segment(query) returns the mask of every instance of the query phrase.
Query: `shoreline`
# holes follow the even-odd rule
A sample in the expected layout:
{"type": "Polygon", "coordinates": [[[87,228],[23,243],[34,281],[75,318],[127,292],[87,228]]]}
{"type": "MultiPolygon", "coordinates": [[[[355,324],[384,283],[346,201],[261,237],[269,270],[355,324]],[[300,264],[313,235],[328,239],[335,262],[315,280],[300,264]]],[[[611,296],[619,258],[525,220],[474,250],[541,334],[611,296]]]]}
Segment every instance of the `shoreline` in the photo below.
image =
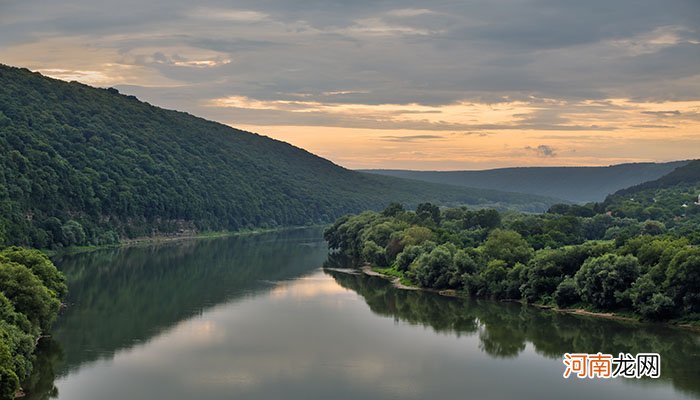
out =
{"type": "Polygon", "coordinates": [[[227,231],[205,232],[193,235],[171,236],[160,235],[135,238],[122,240],[118,243],[101,245],[81,246],[75,246],[56,250],[48,249],[39,250],[50,257],[61,255],[68,255],[85,253],[109,249],[116,249],[172,243],[181,241],[200,240],[252,235],[276,232],[280,232],[311,228],[318,228],[326,226],[324,223],[317,225],[293,226],[286,227],[233,231],[227,231]]]}
{"type": "MultiPolygon", "coordinates": [[[[591,311],[579,308],[571,309],[561,309],[556,307],[538,304],[526,303],[521,300],[512,300],[504,299],[499,302],[511,302],[534,307],[543,310],[547,310],[559,313],[573,315],[612,320],[622,322],[642,324],[659,325],[700,333],[700,326],[681,323],[644,321],[633,317],[616,314],[612,312],[599,312],[591,311]]],[[[352,273],[351,270],[369,276],[377,277],[389,281],[395,289],[419,291],[434,293],[441,296],[457,298],[464,298],[471,297],[464,293],[452,289],[444,290],[439,290],[414,286],[409,286],[401,283],[399,278],[376,271],[369,265],[365,265],[359,268],[352,268],[342,272],[352,273]]]]}

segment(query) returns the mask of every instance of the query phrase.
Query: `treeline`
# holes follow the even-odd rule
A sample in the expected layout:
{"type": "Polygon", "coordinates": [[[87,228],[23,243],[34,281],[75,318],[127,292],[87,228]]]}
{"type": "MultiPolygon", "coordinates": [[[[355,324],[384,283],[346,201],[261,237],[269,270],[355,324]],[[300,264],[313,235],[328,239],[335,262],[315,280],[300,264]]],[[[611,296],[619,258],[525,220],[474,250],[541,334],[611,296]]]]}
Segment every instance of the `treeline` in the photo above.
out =
{"type": "Polygon", "coordinates": [[[344,214],[369,209],[383,209],[392,199],[414,205],[422,201],[458,204],[509,206],[542,211],[552,204],[551,199],[536,196],[422,183],[349,171],[292,145],[178,112],[161,109],[121,94],[115,89],[97,89],[75,82],[67,83],[24,70],[0,65],[0,229],[0,243],[22,245],[40,248],[108,244],[123,238],[157,235],[180,235],[206,231],[251,229],[327,223],[344,214]]]}
{"type": "Polygon", "coordinates": [[[22,381],[28,379],[32,370],[35,346],[41,334],[47,332],[58,313],[61,299],[65,296],[67,289],[63,275],[59,272],[48,258],[42,252],[16,247],[11,247],[0,251],[0,399],[14,399],[22,381]]]}
{"type": "Polygon", "coordinates": [[[582,206],[555,205],[545,214],[500,213],[495,210],[470,210],[464,207],[443,209],[429,203],[419,205],[415,211],[407,211],[399,204],[393,204],[381,213],[369,212],[340,218],[324,234],[331,248],[337,250],[330,260],[348,258],[355,265],[367,263],[408,283],[431,289],[463,291],[473,296],[521,300],[532,303],[555,305],[561,308],[580,307],[598,311],[612,311],[637,314],[643,318],[657,320],[681,319],[698,321],[700,311],[700,226],[697,222],[699,206],[693,205],[689,187],[674,186],[657,193],[657,207],[667,211],[659,214],[660,220],[649,220],[646,214],[636,214],[630,210],[627,201],[621,202],[612,197],[605,203],[582,206]],[[676,209],[687,211],[677,216],[676,209]],[[690,202],[695,208],[681,206],[690,202]]]}

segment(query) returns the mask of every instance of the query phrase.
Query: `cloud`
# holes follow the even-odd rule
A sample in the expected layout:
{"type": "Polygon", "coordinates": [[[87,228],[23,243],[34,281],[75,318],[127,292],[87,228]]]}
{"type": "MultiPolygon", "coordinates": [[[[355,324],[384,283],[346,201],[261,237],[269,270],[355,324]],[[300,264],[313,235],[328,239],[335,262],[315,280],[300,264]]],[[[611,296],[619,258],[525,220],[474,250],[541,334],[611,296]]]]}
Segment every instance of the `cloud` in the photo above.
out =
{"type": "Polygon", "coordinates": [[[384,141],[401,142],[411,142],[429,140],[444,140],[445,137],[437,135],[410,135],[406,136],[380,136],[379,139],[384,141]]]}
{"type": "Polygon", "coordinates": [[[537,147],[533,147],[529,146],[525,147],[525,149],[534,153],[539,157],[555,157],[556,153],[554,148],[548,145],[538,145],[537,147]]]}
{"type": "Polygon", "coordinates": [[[424,36],[436,34],[440,32],[439,30],[433,30],[411,26],[403,24],[393,23],[387,21],[382,18],[373,17],[355,20],[353,24],[346,28],[336,30],[334,33],[349,35],[354,37],[359,35],[376,36],[393,36],[416,35],[424,36]]]}
{"type": "MultiPolygon", "coordinates": [[[[2,4],[0,47],[3,63],[28,67],[62,79],[73,79],[99,86],[111,86],[155,104],[235,125],[257,126],[262,133],[283,126],[327,127],[328,136],[340,128],[375,130],[374,139],[393,129],[391,136],[434,135],[450,140],[424,140],[436,146],[462,137],[468,143],[524,138],[512,147],[544,163],[546,159],[522,148],[547,134],[575,138],[590,132],[589,146],[609,140],[620,146],[621,137],[642,138],[668,128],[668,135],[696,133],[700,119],[700,41],[699,2],[683,0],[633,0],[570,2],[546,0],[504,0],[500,2],[420,2],[416,0],[356,1],[327,0],[298,2],[238,0],[233,8],[218,0],[187,1],[183,0],[124,0],[117,2],[27,0],[2,4]],[[447,135],[464,131],[472,134],[447,135]]],[[[627,146],[638,153],[624,155],[626,159],[652,159],[657,148],[644,150],[627,146]]],[[[568,163],[569,147],[554,143],[560,154],[552,161],[568,163]]],[[[594,160],[595,156],[578,147],[579,160],[594,160]]],[[[596,148],[598,157],[615,158],[603,148],[596,148]]]]}
{"type": "Polygon", "coordinates": [[[620,48],[631,56],[638,56],[655,53],[667,47],[672,47],[685,42],[697,45],[697,41],[693,39],[684,39],[684,34],[693,32],[682,26],[662,26],[632,37],[621,39],[614,39],[609,42],[614,46],[620,48]]]}
{"type": "Polygon", "coordinates": [[[192,17],[206,20],[223,21],[246,23],[251,23],[264,21],[268,19],[269,15],[262,12],[251,10],[216,8],[197,8],[197,9],[189,11],[183,17],[192,17]]]}
{"type": "Polygon", "coordinates": [[[423,8],[405,8],[401,9],[396,9],[388,11],[386,15],[397,17],[414,17],[424,15],[428,15],[435,14],[435,12],[431,10],[423,8]]]}
{"type": "Polygon", "coordinates": [[[642,111],[642,114],[653,115],[653,116],[662,117],[669,117],[678,116],[682,113],[678,110],[672,110],[670,111],[642,111]]]}

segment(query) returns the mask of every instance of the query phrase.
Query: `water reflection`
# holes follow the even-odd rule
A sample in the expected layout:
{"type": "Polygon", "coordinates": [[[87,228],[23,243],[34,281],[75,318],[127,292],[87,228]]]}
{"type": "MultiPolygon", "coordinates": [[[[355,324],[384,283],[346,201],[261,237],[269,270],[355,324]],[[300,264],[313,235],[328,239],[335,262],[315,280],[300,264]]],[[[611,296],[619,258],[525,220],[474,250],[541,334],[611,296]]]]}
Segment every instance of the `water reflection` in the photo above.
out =
{"type": "Polygon", "coordinates": [[[103,358],[110,359],[117,351],[145,342],[182,320],[201,314],[205,309],[229,300],[249,296],[274,287],[274,282],[298,276],[318,267],[327,256],[327,249],[321,238],[321,230],[313,228],[225,238],[175,242],[149,246],[104,250],[81,254],[58,256],[54,261],[67,277],[69,287],[68,306],[52,330],[53,340],[42,340],[38,355],[37,370],[24,386],[28,393],[28,399],[48,399],[55,390],[48,382],[53,382],[54,374],[63,375],[85,363],[103,358]]]}
{"type": "Polygon", "coordinates": [[[417,325],[429,327],[439,332],[478,336],[480,349],[492,357],[503,358],[517,358],[530,343],[537,353],[553,359],[561,359],[564,352],[589,353],[638,353],[651,352],[660,353],[662,358],[662,377],[658,382],[670,381],[677,389],[700,397],[700,335],[683,330],[660,325],[630,323],[556,313],[518,304],[466,299],[449,298],[431,293],[395,289],[384,279],[329,269],[328,273],[342,286],[351,289],[361,295],[374,313],[417,325]]]}
{"type": "Polygon", "coordinates": [[[659,326],[642,326],[555,314],[513,304],[447,298],[428,293],[396,290],[379,278],[318,269],[328,252],[317,231],[300,231],[256,236],[180,243],[170,245],[93,253],[58,260],[69,278],[71,306],[57,323],[53,341],[42,342],[38,372],[26,386],[30,391],[29,399],[113,400],[161,398],[172,400],[199,399],[420,399],[440,397],[517,399],[530,398],[553,399],[561,398],[670,399],[698,397],[698,335],[659,326]],[[598,352],[661,352],[663,359],[662,380],[655,382],[563,380],[560,356],[565,351],[598,352]]]}

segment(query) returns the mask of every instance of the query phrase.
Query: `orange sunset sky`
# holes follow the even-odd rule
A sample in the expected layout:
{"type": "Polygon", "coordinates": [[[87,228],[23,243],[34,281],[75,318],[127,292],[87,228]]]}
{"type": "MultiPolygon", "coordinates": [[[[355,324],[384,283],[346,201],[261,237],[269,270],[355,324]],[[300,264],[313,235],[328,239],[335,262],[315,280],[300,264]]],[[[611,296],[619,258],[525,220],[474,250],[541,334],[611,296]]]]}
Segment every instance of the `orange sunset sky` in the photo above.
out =
{"type": "Polygon", "coordinates": [[[618,1],[562,2],[527,0],[479,1],[284,2],[266,1],[200,1],[107,2],[80,0],[60,2],[27,0],[0,4],[0,63],[30,68],[49,76],[117,89],[159,106],[176,109],[292,143],[349,168],[390,168],[443,170],[545,165],[592,165],[699,158],[700,153],[700,4],[695,1],[618,1]]]}

